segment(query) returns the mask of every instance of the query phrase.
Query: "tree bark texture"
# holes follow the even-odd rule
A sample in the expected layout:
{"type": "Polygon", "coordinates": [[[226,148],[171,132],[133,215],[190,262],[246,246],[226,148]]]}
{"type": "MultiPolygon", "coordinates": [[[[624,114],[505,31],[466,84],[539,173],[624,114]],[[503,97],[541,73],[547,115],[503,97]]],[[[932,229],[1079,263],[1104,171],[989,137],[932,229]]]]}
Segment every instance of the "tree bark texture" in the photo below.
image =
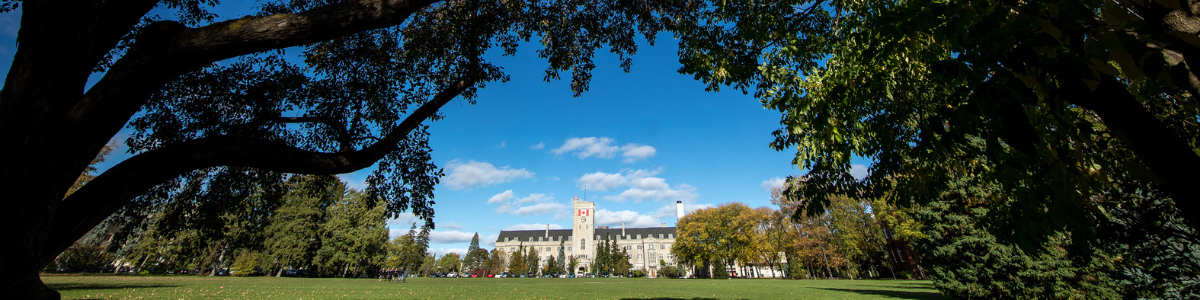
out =
{"type": "Polygon", "coordinates": [[[73,242],[113,212],[150,187],[191,170],[219,166],[244,166],[299,173],[326,174],[350,172],[367,167],[395,148],[396,143],[447,102],[475,82],[469,78],[449,84],[444,91],[409,115],[408,119],[378,143],[360,150],[325,153],[306,151],[285,144],[242,137],[214,137],[201,139],[136,155],[106,172],[65,200],[66,191],[106,143],[147,103],[150,94],[180,75],[221,60],[253,53],[312,43],[362,31],[398,25],[414,13],[438,1],[434,0],[368,0],[343,2],[300,13],[241,18],[192,29],[171,21],[155,22],[143,30],[129,50],[113,64],[96,84],[84,90],[90,72],[147,13],[160,3],[155,0],[99,1],[30,0],[21,2],[22,16],[15,59],[0,93],[0,138],[5,144],[0,153],[6,159],[0,162],[0,202],[7,214],[0,222],[6,229],[0,236],[0,299],[57,299],[59,294],[44,287],[37,272],[73,242]]]}

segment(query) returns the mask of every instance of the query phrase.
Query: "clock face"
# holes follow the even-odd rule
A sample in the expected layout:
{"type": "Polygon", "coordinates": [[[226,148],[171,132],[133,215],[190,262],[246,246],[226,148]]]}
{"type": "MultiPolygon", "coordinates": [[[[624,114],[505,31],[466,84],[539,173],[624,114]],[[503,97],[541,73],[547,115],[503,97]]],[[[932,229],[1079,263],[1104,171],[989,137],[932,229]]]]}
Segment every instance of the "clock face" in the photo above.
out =
{"type": "Polygon", "coordinates": [[[586,217],[581,217],[581,221],[584,222],[586,222],[586,217]]]}

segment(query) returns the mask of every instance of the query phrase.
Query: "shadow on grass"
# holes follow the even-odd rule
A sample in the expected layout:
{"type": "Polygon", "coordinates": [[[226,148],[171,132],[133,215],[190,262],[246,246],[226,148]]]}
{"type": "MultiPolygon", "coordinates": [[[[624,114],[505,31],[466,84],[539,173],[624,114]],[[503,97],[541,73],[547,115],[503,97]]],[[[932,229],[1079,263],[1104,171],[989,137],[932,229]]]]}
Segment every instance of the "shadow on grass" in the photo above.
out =
{"type": "Polygon", "coordinates": [[[868,295],[886,296],[887,297],[903,299],[949,299],[949,298],[937,292],[921,292],[907,291],[885,290],[852,289],[831,288],[813,288],[816,289],[854,293],[868,295]]]}
{"type": "Polygon", "coordinates": [[[653,297],[649,298],[623,298],[620,300],[715,300],[718,298],[689,298],[691,299],[683,298],[678,298],[658,297],[653,297]]]}
{"type": "Polygon", "coordinates": [[[180,287],[176,285],[136,283],[126,284],[97,284],[75,283],[63,283],[59,284],[45,284],[49,288],[57,291],[76,290],[80,289],[91,290],[109,290],[116,289],[139,288],[151,288],[174,287],[180,287]]]}

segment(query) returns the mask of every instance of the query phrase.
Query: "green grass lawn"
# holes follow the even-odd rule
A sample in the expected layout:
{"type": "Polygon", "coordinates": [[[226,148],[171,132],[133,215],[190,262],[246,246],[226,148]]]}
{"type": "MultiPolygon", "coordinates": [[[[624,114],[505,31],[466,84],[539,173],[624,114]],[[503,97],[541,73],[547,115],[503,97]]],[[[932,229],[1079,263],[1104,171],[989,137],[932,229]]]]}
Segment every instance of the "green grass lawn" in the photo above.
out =
{"type": "Polygon", "coordinates": [[[405,283],[387,283],[371,279],[293,278],[253,277],[249,278],[193,276],[107,276],[45,275],[41,278],[50,287],[59,291],[65,299],[455,299],[749,299],[946,299],[927,281],[887,280],[791,280],[745,279],[721,280],[695,279],[682,280],[637,278],[633,279],[568,279],[478,278],[474,279],[450,278],[411,278],[405,283]]]}

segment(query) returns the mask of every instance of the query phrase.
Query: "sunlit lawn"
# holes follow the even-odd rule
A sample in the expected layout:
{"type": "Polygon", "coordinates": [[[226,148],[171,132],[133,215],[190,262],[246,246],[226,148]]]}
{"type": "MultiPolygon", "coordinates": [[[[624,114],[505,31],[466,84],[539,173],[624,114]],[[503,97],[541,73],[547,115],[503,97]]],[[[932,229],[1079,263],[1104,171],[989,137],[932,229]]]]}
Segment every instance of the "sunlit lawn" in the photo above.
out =
{"type": "Polygon", "coordinates": [[[475,299],[780,299],[946,299],[934,289],[929,281],[883,280],[786,280],[752,279],[717,280],[692,279],[686,280],[656,279],[558,279],[486,278],[466,279],[444,278],[411,278],[405,283],[387,283],[372,279],[293,278],[255,277],[250,278],[191,276],[107,276],[43,275],[43,282],[63,294],[63,299],[443,299],[452,298],[475,299]]]}

